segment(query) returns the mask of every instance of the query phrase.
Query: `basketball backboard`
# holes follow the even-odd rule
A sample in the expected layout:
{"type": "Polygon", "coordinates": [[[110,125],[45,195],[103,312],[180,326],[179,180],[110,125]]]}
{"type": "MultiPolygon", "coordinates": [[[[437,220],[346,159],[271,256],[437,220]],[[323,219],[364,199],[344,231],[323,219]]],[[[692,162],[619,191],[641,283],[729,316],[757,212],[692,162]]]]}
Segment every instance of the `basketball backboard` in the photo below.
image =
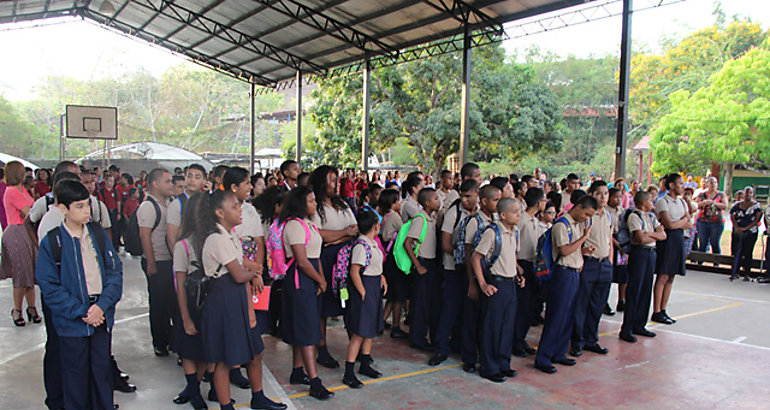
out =
{"type": "Polygon", "coordinates": [[[66,105],[66,137],[71,138],[102,139],[117,140],[118,136],[117,125],[117,107],[111,107],[70,105],[66,105]]]}

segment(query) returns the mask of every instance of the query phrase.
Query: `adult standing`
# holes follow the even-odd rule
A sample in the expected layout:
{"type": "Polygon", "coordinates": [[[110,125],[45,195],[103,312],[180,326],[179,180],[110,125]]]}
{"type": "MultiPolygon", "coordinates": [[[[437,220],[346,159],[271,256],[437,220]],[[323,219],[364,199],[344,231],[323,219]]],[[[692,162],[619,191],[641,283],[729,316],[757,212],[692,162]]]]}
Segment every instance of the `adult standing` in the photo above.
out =
{"type": "Polygon", "coordinates": [[[3,198],[7,187],[5,179],[5,165],[0,161],[0,227],[2,228],[3,232],[7,226],[7,222],[3,198]]]}
{"type": "Polygon", "coordinates": [[[26,171],[21,161],[11,161],[5,166],[6,188],[2,201],[4,206],[8,225],[4,231],[2,243],[2,269],[0,273],[0,279],[13,278],[13,299],[14,305],[11,314],[15,326],[22,326],[26,324],[21,310],[23,301],[26,297],[28,307],[26,308],[27,319],[37,324],[42,321],[36,310],[35,294],[34,263],[37,256],[37,247],[24,224],[24,220],[35,201],[23,187],[26,171]]]}
{"type": "Polygon", "coordinates": [[[730,280],[734,280],[741,271],[743,271],[741,275],[744,281],[749,281],[749,276],[753,259],[753,251],[758,235],[758,226],[761,221],[763,212],[760,204],[754,200],[754,188],[748,185],[744,190],[744,196],[743,200],[734,204],[730,211],[730,215],[734,233],[733,239],[739,242],[733,247],[736,251],[734,255],[735,259],[730,280]]]}
{"type": "Polygon", "coordinates": [[[666,194],[657,201],[655,209],[658,217],[666,232],[666,239],[657,242],[656,279],[654,287],[654,297],[652,321],[667,324],[672,324],[677,322],[667,314],[666,309],[670,296],[675,276],[680,275],[684,276],[686,272],[685,263],[686,258],[684,232],[692,226],[689,207],[682,198],[684,191],[684,182],[680,174],[670,174],[664,177],[663,184],[666,194]]]}
{"type": "Polygon", "coordinates": [[[713,254],[721,254],[721,248],[720,241],[724,228],[724,222],[723,213],[728,207],[728,200],[725,194],[717,189],[717,180],[713,177],[708,177],[706,183],[706,191],[703,192],[696,196],[695,200],[698,205],[699,212],[697,218],[698,251],[703,252],[710,243],[713,254]]]}

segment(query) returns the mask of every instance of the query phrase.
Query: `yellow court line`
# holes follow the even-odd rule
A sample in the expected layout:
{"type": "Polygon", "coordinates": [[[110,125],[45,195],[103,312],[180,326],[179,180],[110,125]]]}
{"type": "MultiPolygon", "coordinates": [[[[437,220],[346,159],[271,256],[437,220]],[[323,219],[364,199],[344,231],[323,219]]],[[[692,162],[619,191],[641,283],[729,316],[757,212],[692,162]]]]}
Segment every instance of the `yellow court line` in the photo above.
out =
{"type": "MultiPolygon", "coordinates": [[[[739,306],[743,304],[742,302],[736,302],[731,304],[721,306],[714,308],[709,309],[695,312],[678,316],[673,319],[677,320],[691,317],[714,312],[739,306]]],[[[601,337],[619,333],[620,329],[616,330],[602,333],[597,336],[601,337]]],[[[645,325],[650,326],[657,322],[650,321],[645,325]]]]}

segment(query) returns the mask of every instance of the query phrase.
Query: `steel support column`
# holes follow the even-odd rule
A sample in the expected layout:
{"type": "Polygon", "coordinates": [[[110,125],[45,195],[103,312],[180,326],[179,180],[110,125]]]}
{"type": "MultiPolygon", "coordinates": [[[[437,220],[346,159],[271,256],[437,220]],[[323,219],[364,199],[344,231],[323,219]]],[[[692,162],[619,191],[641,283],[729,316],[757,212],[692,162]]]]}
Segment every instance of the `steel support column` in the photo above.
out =
{"type": "Polygon", "coordinates": [[[631,36],[633,0],[623,0],[621,47],[619,74],[619,83],[617,127],[615,157],[615,178],[625,177],[626,165],[628,121],[628,108],[631,52],[631,36]]]}
{"type": "Polygon", "coordinates": [[[363,102],[362,125],[362,168],[364,172],[368,172],[369,142],[369,138],[370,128],[369,124],[370,104],[371,67],[367,57],[364,64],[363,77],[363,102]]]}
{"type": "Polygon", "coordinates": [[[468,25],[464,25],[463,48],[463,60],[462,83],[461,106],[460,137],[460,153],[459,157],[461,166],[468,162],[469,138],[469,119],[470,97],[471,53],[471,46],[468,25]]]}
{"type": "Polygon", "coordinates": [[[255,171],[254,167],[255,157],[255,125],[256,115],[255,108],[256,88],[256,84],[252,81],[250,84],[250,160],[249,165],[250,175],[254,175],[255,171]]]}
{"type": "Polygon", "coordinates": [[[301,168],[302,146],[302,124],[301,126],[302,118],[302,72],[299,70],[297,70],[296,75],[297,94],[296,109],[296,114],[295,116],[297,124],[296,137],[296,156],[295,160],[299,163],[301,168]]]}

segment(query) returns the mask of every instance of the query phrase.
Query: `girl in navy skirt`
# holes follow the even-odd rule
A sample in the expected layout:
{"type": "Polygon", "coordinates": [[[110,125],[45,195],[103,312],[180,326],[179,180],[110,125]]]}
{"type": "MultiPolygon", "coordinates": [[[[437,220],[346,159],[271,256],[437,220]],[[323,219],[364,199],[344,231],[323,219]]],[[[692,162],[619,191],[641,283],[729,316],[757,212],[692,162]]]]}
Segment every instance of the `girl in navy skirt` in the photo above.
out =
{"type": "Polygon", "coordinates": [[[382,300],[383,290],[387,294],[387,282],[382,274],[383,264],[383,254],[375,242],[375,238],[379,231],[380,226],[378,216],[372,211],[360,211],[357,217],[358,227],[361,234],[351,251],[351,263],[347,287],[350,291],[349,304],[346,311],[346,327],[350,335],[345,366],[345,372],[342,382],[352,388],[360,388],[364,384],[355,376],[354,367],[357,355],[361,352],[359,373],[372,378],[379,378],[382,374],[371,367],[371,356],[372,340],[383,328],[382,313],[382,300]]]}
{"type": "MultiPolygon", "coordinates": [[[[331,277],[332,269],[337,260],[337,255],[345,244],[356,237],[358,232],[355,216],[347,203],[337,194],[338,178],[337,171],[333,168],[325,165],[317,168],[311,176],[311,182],[318,206],[317,211],[312,219],[318,228],[323,240],[323,248],[320,261],[326,282],[331,284],[331,277]]],[[[338,368],[339,364],[329,353],[326,344],[326,328],[327,318],[337,317],[344,314],[339,298],[334,295],[331,289],[327,289],[322,295],[322,301],[320,315],[321,340],[318,347],[318,363],[329,368],[338,368]]]]}
{"type": "MultiPolygon", "coordinates": [[[[268,233],[274,221],[278,219],[281,211],[282,202],[287,191],[281,187],[275,186],[266,189],[263,193],[253,200],[253,205],[260,214],[263,225],[264,232],[268,233]]],[[[268,321],[267,332],[271,335],[278,336],[278,320],[280,319],[281,309],[282,279],[278,280],[272,280],[267,273],[268,272],[267,265],[265,260],[263,271],[267,274],[263,274],[263,278],[266,284],[271,284],[268,314],[268,321]]]]}
{"type": "Polygon", "coordinates": [[[286,405],[270,401],[262,392],[262,363],[261,358],[264,347],[257,329],[251,300],[248,296],[247,284],[254,279],[255,273],[244,269],[241,243],[233,228],[241,223],[241,206],[233,192],[218,190],[202,200],[198,208],[198,226],[195,237],[196,243],[203,244],[200,254],[205,273],[212,281],[202,309],[201,328],[204,347],[203,351],[205,362],[215,363],[214,382],[222,410],[234,409],[230,398],[229,373],[235,366],[246,363],[252,394],[251,409],[284,409],[286,405]]]}
{"type": "Polygon", "coordinates": [[[393,242],[398,231],[403,224],[400,214],[402,202],[398,191],[394,189],[385,189],[380,196],[378,206],[381,215],[384,215],[381,230],[381,241],[386,250],[386,254],[383,268],[385,277],[389,286],[383,321],[392,313],[391,328],[391,338],[407,338],[407,333],[400,328],[402,309],[409,296],[409,284],[407,276],[396,266],[393,254],[393,242]]]}
{"type": "Polygon", "coordinates": [[[292,380],[301,375],[303,363],[310,380],[310,396],[322,400],[334,396],[322,384],[315,366],[316,346],[321,340],[320,309],[321,301],[320,297],[327,288],[327,283],[320,262],[322,240],[317,228],[311,219],[316,212],[316,202],[314,193],[306,186],[297,186],[289,192],[283,205],[279,222],[285,224],[283,234],[283,246],[287,259],[293,260],[289,267],[283,280],[283,288],[280,330],[284,342],[292,346],[294,355],[292,380]]]}
{"type": "Polygon", "coordinates": [[[195,245],[193,237],[196,223],[196,208],[203,195],[198,193],[188,200],[184,208],[181,226],[180,238],[175,245],[173,251],[173,265],[176,278],[176,289],[179,308],[175,323],[180,323],[184,326],[174,326],[173,349],[182,359],[182,365],[187,383],[185,388],[172,400],[177,404],[183,404],[189,402],[196,410],[208,408],[200,392],[200,380],[206,370],[206,364],[203,357],[203,343],[200,332],[200,311],[193,301],[188,301],[185,283],[187,275],[200,268],[199,255],[194,251],[200,248],[195,245]]]}

